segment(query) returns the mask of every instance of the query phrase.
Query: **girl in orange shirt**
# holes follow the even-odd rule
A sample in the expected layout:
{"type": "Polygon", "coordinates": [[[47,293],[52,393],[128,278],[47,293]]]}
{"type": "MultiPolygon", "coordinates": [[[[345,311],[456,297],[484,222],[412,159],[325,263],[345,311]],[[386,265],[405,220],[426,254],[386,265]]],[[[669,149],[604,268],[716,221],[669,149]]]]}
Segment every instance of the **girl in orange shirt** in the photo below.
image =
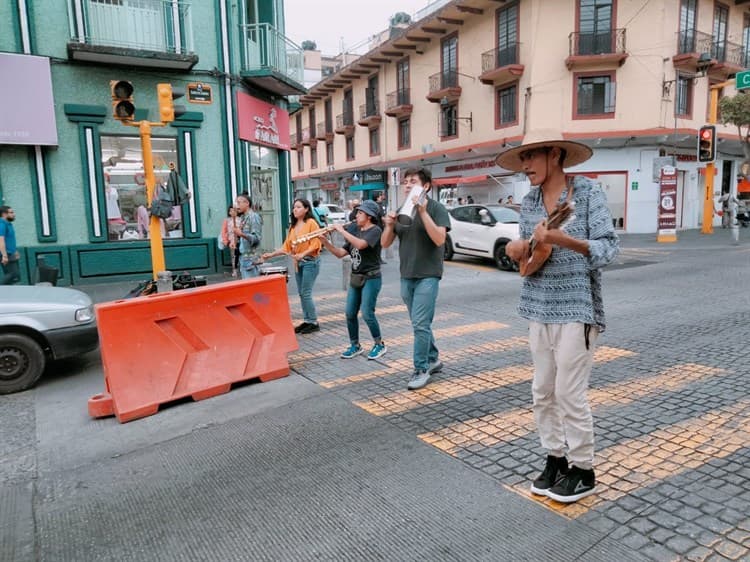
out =
{"type": "Polygon", "coordinates": [[[312,207],[309,201],[298,197],[294,202],[290,218],[290,227],[284,244],[278,249],[272,252],[263,254],[261,259],[266,260],[279,255],[289,255],[293,258],[295,265],[295,276],[303,314],[303,322],[295,328],[295,333],[306,334],[320,331],[315,305],[312,296],[313,287],[319,272],[321,244],[319,238],[315,237],[292,247],[292,242],[305,235],[320,229],[319,225],[312,215],[312,207]]]}

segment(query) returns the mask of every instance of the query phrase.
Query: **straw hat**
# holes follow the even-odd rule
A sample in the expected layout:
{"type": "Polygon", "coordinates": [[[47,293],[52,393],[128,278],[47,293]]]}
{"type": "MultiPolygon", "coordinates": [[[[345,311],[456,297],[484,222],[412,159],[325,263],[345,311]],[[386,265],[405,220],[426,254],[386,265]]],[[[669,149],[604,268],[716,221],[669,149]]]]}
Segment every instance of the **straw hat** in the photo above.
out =
{"type": "Polygon", "coordinates": [[[523,165],[520,158],[521,153],[530,149],[546,147],[558,147],[566,151],[566,156],[563,164],[563,168],[571,167],[586,161],[592,156],[592,149],[581,143],[565,140],[560,131],[552,129],[538,129],[525,134],[521,145],[507,150],[499,154],[496,159],[496,163],[503,168],[516,172],[523,172],[523,165]]]}

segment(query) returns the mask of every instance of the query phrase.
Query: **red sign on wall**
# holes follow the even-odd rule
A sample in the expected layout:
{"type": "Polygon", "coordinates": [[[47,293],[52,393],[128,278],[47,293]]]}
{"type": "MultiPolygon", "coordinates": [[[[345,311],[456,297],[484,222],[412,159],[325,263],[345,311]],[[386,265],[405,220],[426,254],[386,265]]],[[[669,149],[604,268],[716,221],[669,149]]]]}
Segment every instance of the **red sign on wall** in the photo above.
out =
{"type": "Polygon", "coordinates": [[[289,118],[288,112],[276,106],[255,98],[243,92],[237,92],[237,101],[239,124],[239,137],[243,140],[254,143],[284,150],[290,150],[289,118]]]}

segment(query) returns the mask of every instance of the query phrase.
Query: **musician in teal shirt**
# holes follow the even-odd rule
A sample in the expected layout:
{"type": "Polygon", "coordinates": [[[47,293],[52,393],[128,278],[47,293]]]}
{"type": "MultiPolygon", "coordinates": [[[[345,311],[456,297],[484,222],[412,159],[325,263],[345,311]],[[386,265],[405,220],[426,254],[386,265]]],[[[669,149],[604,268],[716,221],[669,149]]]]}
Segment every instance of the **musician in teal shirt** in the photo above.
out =
{"type": "Polygon", "coordinates": [[[19,263],[20,257],[17,247],[15,232],[12,224],[15,219],[15,212],[10,206],[0,206],[0,262],[1,266],[0,273],[0,285],[9,285],[17,283],[20,279],[19,263]]]}

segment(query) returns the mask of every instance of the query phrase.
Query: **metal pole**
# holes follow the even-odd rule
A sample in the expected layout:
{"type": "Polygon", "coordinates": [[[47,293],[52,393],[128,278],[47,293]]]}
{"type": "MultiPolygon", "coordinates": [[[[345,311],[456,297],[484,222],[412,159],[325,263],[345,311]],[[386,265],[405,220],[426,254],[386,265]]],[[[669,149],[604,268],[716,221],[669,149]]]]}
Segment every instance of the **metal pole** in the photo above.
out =
{"type": "MultiPolygon", "coordinates": [[[[139,124],[139,128],[141,140],[142,154],[147,193],[147,204],[151,204],[153,200],[155,192],[155,177],[153,167],[153,162],[151,142],[151,124],[146,120],[142,120],[139,124]]],[[[152,268],[153,279],[157,281],[158,273],[165,270],[165,261],[162,237],[161,234],[161,223],[159,217],[151,215],[149,227],[152,268]]]]}
{"type": "MultiPolygon", "coordinates": [[[[713,234],[713,221],[714,209],[713,194],[714,188],[715,166],[714,162],[711,162],[706,165],[704,204],[704,209],[701,233],[706,234],[713,234]]],[[[719,90],[724,84],[710,85],[710,99],[708,124],[716,124],[717,116],[718,96],[719,90]]]]}

